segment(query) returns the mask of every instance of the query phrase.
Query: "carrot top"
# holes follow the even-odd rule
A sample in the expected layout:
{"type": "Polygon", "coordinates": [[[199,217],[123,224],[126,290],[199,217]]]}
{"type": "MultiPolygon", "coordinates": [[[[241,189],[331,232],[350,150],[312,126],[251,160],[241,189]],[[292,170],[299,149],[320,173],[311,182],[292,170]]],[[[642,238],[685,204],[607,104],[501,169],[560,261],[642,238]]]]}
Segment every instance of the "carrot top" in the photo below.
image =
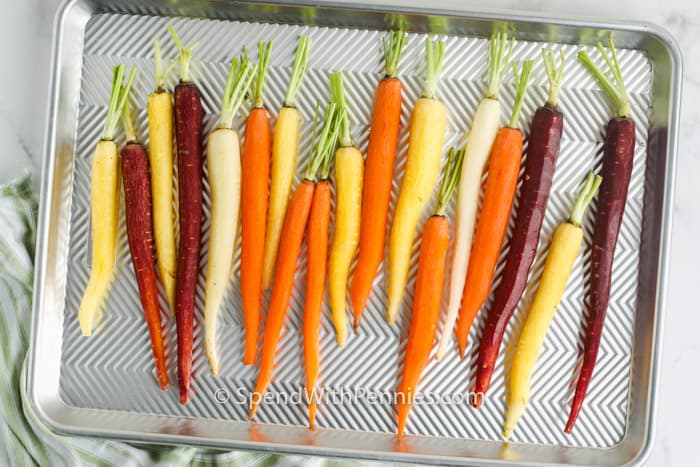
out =
{"type": "Polygon", "coordinates": [[[448,205],[457,186],[461,175],[465,149],[461,149],[451,148],[448,157],[448,161],[443,171],[442,181],[439,192],[437,206],[435,211],[435,215],[444,216],[448,205]]]}
{"type": "Polygon", "coordinates": [[[272,47],[272,42],[258,41],[258,54],[257,75],[253,96],[254,102],[254,106],[257,108],[263,108],[263,87],[266,74],[269,64],[272,47]]]}
{"type": "Polygon", "coordinates": [[[522,70],[520,74],[518,74],[517,64],[512,63],[512,65],[516,87],[516,92],[514,105],[508,126],[511,128],[517,129],[517,125],[520,112],[526,92],[534,61],[532,60],[525,60],[522,65],[522,70]]]}
{"type": "Polygon", "coordinates": [[[576,226],[580,226],[586,210],[592,199],[596,196],[599,187],[602,181],[602,177],[599,175],[595,175],[591,170],[587,175],[584,185],[578,195],[571,211],[568,222],[576,226]]]}
{"type": "MultiPolygon", "coordinates": [[[[124,128],[127,143],[136,142],[137,140],[133,122],[131,105],[127,97],[121,113],[122,120],[122,124],[124,128]]],[[[122,90],[128,97],[129,89],[122,85],[122,90]]]]}
{"type": "Polygon", "coordinates": [[[102,136],[102,140],[112,140],[123,109],[128,98],[128,93],[134,78],[136,70],[132,69],[128,78],[126,85],[123,84],[125,68],[123,63],[113,68],[113,73],[112,84],[108,109],[102,136]]]}
{"type": "Polygon", "coordinates": [[[168,76],[178,61],[173,61],[164,71],[163,69],[162,58],[159,39],[154,39],[154,46],[155,76],[155,86],[156,92],[163,92],[165,89],[165,82],[168,76]]]}
{"type": "Polygon", "coordinates": [[[388,39],[384,38],[382,42],[383,46],[385,61],[385,75],[388,77],[396,77],[398,70],[398,66],[403,49],[407,43],[406,32],[401,28],[397,30],[391,31],[390,30],[388,39]]]}
{"type": "Polygon", "coordinates": [[[502,83],[508,68],[512,51],[514,40],[508,41],[508,37],[506,33],[495,33],[491,35],[490,44],[488,81],[486,98],[497,99],[500,89],[502,83]]]}
{"type": "Polygon", "coordinates": [[[622,76],[620,67],[612,38],[610,36],[609,43],[612,59],[608,55],[600,42],[596,46],[603,57],[609,70],[609,74],[604,72],[594,64],[590,56],[583,50],[579,52],[578,58],[583,65],[597,81],[612,101],[617,110],[617,116],[627,118],[631,118],[631,111],[629,99],[622,76]]]}
{"type": "Polygon", "coordinates": [[[231,65],[222,99],[221,115],[218,124],[218,128],[231,128],[234,118],[240,107],[254,77],[248,57],[245,51],[242,55],[233,59],[231,65]]]}
{"type": "Polygon", "coordinates": [[[343,77],[342,72],[335,72],[330,74],[330,88],[331,102],[335,104],[337,113],[338,127],[339,132],[338,137],[338,144],[342,147],[348,147],[352,146],[348,114],[346,104],[344,92],[343,77]]]}
{"type": "Polygon", "coordinates": [[[180,81],[184,83],[191,81],[190,76],[190,65],[193,49],[197,47],[200,44],[198,40],[187,48],[184,47],[177,34],[173,26],[169,23],[168,28],[175,43],[179,50],[180,55],[178,60],[180,64],[180,81]]]}
{"type": "Polygon", "coordinates": [[[284,102],[284,107],[294,107],[296,95],[302,83],[308,64],[308,59],[311,43],[311,38],[307,36],[300,36],[293,63],[290,80],[285,97],[284,102]]]}
{"type": "Polygon", "coordinates": [[[441,71],[443,67],[444,49],[444,42],[439,40],[438,41],[434,41],[429,38],[426,41],[426,78],[423,90],[422,97],[432,99],[434,99],[441,71]]]}
{"type": "Polygon", "coordinates": [[[559,69],[557,71],[554,53],[551,49],[542,48],[542,53],[543,61],[549,84],[549,90],[546,104],[552,107],[556,107],[557,103],[564,70],[564,55],[563,50],[559,49],[560,61],[559,69]]]}
{"type": "Polygon", "coordinates": [[[305,179],[314,182],[320,179],[327,179],[330,171],[330,162],[337,142],[339,130],[339,114],[335,102],[330,102],[327,108],[323,126],[320,133],[316,139],[317,130],[318,106],[316,108],[312,138],[312,148],[310,157],[306,172],[305,179]]]}

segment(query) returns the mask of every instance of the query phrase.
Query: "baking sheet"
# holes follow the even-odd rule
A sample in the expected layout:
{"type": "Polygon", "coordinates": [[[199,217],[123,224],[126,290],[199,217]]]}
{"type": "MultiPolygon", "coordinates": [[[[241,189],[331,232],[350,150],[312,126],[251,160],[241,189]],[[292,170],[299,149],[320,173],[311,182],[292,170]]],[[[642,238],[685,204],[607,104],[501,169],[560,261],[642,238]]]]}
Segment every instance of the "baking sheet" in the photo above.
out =
{"type": "MultiPolygon", "coordinates": [[[[257,40],[272,40],[274,45],[265,91],[266,104],[273,116],[282,103],[296,41],[302,33],[311,36],[310,68],[296,100],[304,117],[296,174],[305,167],[314,104],[328,100],[328,72],[344,71],[353,140],[365,151],[373,94],[383,69],[380,41],[384,31],[181,18],[176,19],[120,14],[96,14],[86,25],[75,154],[66,206],[71,213],[67,243],[66,280],[59,396],[70,406],[245,422],[257,369],[241,365],[243,334],[238,280],[239,248],[220,323],[221,374],[212,378],[204,352],[202,332],[203,274],[198,285],[192,399],[185,407],[179,404],[175,386],[162,394],[155,385],[149,340],[140,305],[122,218],[115,280],[96,331],[92,338],[81,337],[76,314],[89,271],[89,189],[92,152],[105,115],[112,67],[121,62],[138,69],[133,96],[138,105],[137,128],[142,142],[147,143],[145,101],[153,86],[152,41],[159,36],[166,58],[177,54],[165,26],[173,23],[184,43],[200,40],[192,73],[203,94],[207,132],[214,126],[231,57],[245,45],[256,61],[257,40]]],[[[533,378],[532,400],[514,435],[514,442],[545,445],[608,448],[620,442],[626,431],[637,288],[651,76],[650,60],[639,50],[618,51],[637,126],[637,143],[632,179],[613,269],[612,294],[598,361],[589,393],[572,436],[563,435],[580,350],[594,206],[583,221],[586,232],[584,246],[548,335],[533,378]]],[[[547,44],[565,51],[566,69],[559,104],[566,115],[561,150],[529,288],[509,326],[491,387],[479,411],[467,405],[483,314],[478,317],[471,331],[467,358],[460,360],[455,349],[442,362],[431,361],[423,374],[419,390],[432,400],[414,406],[407,427],[408,434],[499,441],[504,411],[504,369],[509,363],[511,346],[540,275],[549,241],[556,225],[567,217],[576,192],[587,170],[600,168],[604,126],[612,113],[596,84],[576,61],[579,46],[547,44]]],[[[337,347],[328,307],[324,307],[321,334],[320,383],[328,396],[318,409],[317,428],[393,433],[395,428],[394,410],[390,400],[397,381],[401,350],[406,336],[419,242],[417,235],[409,281],[399,320],[392,328],[384,321],[385,299],[383,270],[378,276],[358,333],[350,336],[345,350],[337,347]]],[[[446,41],[445,65],[437,95],[448,105],[450,118],[444,150],[461,143],[485,87],[488,45],[487,38],[433,35],[446,41]]],[[[300,329],[304,289],[305,266],[303,253],[269,392],[276,400],[261,405],[256,422],[305,426],[307,407],[300,395],[304,385],[300,329]]],[[[392,209],[402,178],[410,112],[422,86],[425,34],[411,34],[398,73],[405,86],[399,154],[396,165],[392,209]]],[[[546,100],[547,85],[539,53],[544,43],[517,41],[512,58],[537,60],[519,124],[526,131],[534,110],[546,100]]],[[[175,383],[175,321],[164,312],[170,376],[175,383]]],[[[501,91],[504,123],[512,107],[514,88],[510,73],[501,91]]],[[[206,265],[209,197],[205,181],[205,209],[201,271],[206,265]]],[[[432,211],[434,198],[425,208],[420,225],[432,211]]],[[[501,271],[507,250],[505,242],[497,273],[501,271]]],[[[235,124],[242,130],[245,106],[235,124]]],[[[454,225],[454,202],[448,215],[454,225]]]]}

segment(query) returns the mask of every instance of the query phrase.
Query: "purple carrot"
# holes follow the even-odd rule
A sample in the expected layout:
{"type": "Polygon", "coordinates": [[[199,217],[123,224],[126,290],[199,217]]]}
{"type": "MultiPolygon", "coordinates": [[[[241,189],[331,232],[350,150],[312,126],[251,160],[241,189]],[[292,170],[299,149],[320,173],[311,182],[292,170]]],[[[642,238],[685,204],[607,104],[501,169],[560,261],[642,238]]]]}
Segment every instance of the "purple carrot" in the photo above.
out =
{"type": "Polygon", "coordinates": [[[612,39],[610,38],[611,60],[599,42],[598,47],[610,71],[610,76],[597,68],[585,51],[579,52],[578,59],[596,79],[617,108],[617,115],[609,121],[606,130],[602,170],[603,181],[601,185],[594,231],[591,259],[589,308],[584,339],[583,361],[578,379],[569,417],[565,429],[565,433],[571,433],[581,408],[594,370],[604,324],[610,293],[612,268],[615,249],[622,220],[632,171],[635,145],[635,124],[631,117],[631,108],[612,39]]]}
{"type": "MultiPolygon", "coordinates": [[[[564,58],[561,52],[559,69],[557,71],[554,54],[551,50],[542,49],[543,59],[549,82],[549,92],[546,104],[536,110],[532,122],[520,198],[510,247],[501,281],[495,292],[494,301],[488,314],[480,344],[477,365],[475,392],[484,395],[489,387],[492,375],[506,328],[527,285],[528,275],[537,250],[540,232],[546,209],[562,135],[564,117],[557,107],[558,94],[563,74],[564,58]]],[[[475,405],[480,405],[481,399],[475,399],[475,405]]]]}

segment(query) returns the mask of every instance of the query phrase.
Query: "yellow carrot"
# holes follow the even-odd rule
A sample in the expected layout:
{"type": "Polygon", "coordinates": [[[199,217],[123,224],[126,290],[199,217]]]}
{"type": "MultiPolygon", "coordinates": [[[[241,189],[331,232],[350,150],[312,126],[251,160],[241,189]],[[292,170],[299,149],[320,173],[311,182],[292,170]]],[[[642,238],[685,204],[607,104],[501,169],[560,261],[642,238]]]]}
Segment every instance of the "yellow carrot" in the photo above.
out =
{"type": "Polygon", "coordinates": [[[361,152],[352,144],[343,87],[342,73],[338,72],[330,74],[330,81],[332,100],[337,106],[340,117],[339,147],[336,152],[335,170],[336,174],[336,210],[334,235],[330,255],[328,272],[329,280],[329,295],[333,320],[336,330],[338,344],[343,347],[347,336],[346,297],[347,284],[351,264],[359,243],[364,166],[364,162],[361,152]]]}
{"type": "Polygon", "coordinates": [[[285,98],[284,105],[278,114],[273,133],[270,194],[267,217],[266,235],[263,260],[262,288],[267,289],[271,284],[276,261],[281,231],[288,202],[294,173],[301,115],[295,105],[295,98],[303,79],[307,66],[311,39],[301,35],[297,48],[289,84],[285,98]]]}
{"type": "Polygon", "coordinates": [[[120,187],[119,155],[113,139],[135,72],[132,71],[126,86],[122,86],[125,65],[118,65],[114,70],[108,111],[101,140],[97,143],[92,165],[91,180],[91,214],[92,260],[90,276],[78,311],[79,325],[84,336],[91,336],[93,321],[111,281],[116,257],[116,248],[120,187]]]}
{"type": "Polygon", "coordinates": [[[510,372],[508,384],[507,405],[503,435],[506,439],[511,435],[518,421],[524,412],[528,402],[530,387],[530,378],[536,362],[547,331],[564,291],[583,239],[582,219],[588,205],[597,192],[602,178],[591,172],[574,205],[568,221],[560,224],[553,236],[539,286],[519,338],[510,372]]]}
{"type": "Polygon", "coordinates": [[[440,41],[434,42],[428,39],[426,45],[427,78],[422,96],[415,104],[411,118],[409,144],[405,172],[390,234],[388,301],[387,319],[391,325],[395,322],[407,280],[413,242],[420,215],[433,190],[440,168],[440,161],[447,123],[447,108],[443,103],[435,98],[435,93],[444,55],[444,43],[440,41]]]}
{"type": "Polygon", "coordinates": [[[175,287],[177,255],[175,244],[175,224],[173,204],[173,105],[171,92],[166,91],[164,81],[170,69],[163,72],[161,58],[159,41],[157,38],[154,43],[156,70],[156,84],[155,91],[149,95],[147,105],[149,136],[149,160],[150,164],[153,207],[153,222],[155,246],[159,276],[166,295],[171,313],[174,314],[175,306],[175,287]]]}

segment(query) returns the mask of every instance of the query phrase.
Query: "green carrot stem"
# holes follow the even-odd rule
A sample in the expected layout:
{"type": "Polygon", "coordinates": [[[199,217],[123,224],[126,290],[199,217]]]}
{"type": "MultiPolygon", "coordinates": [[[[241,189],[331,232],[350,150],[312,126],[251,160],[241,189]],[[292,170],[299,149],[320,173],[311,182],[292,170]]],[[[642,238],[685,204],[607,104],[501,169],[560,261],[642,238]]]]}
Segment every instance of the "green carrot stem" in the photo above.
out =
{"type": "Polygon", "coordinates": [[[503,81],[508,68],[512,51],[514,40],[509,41],[506,33],[495,33],[491,35],[490,43],[489,66],[488,80],[486,98],[497,99],[503,81]]]}
{"type": "Polygon", "coordinates": [[[586,210],[592,200],[597,194],[602,178],[601,176],[597,175],[590,171],[578,196],[576,199],[571,211],[568,222],[576,226],[580,226],[586,210]]]}
{"type": "MultiPolygon", "coordinates": [[[[327,108],[324,122],[317,140],[312,142],[313,151],[307,169],[305,179],[316,182],[319,178],[319,173],[321,168],[331,164],[328,162],[332,156],[337,141],[339,130],[338,111],[335,103],[330,102],[327,108]]],[[[328,178],[328,173],[320,173],[320,178],[328,178]]]]}
{"type": "Polygon", "coordinates": [[[437,89],[438,83],[443,66],[444,50],[444,42],[439,40],[438,41],[434,41],[429,38],[426,41],[426,79],[423,90],[422,97],[431,99],[435,98],[435,93],[437,89]]]}
{"type": "Polygon", "coordinates": [[[257,67],[256,80],[253,97],[254,101],[254,106],[257,108],[262,108],[264,104],[263,101],[263,88],[265,79],[269,64],[272,47],[272,42],[258,41],[258,62],[257,67]]]}
{"type": "Polygon", "coordinates": [[[389,31],[388,38],[384,38],[382,41],[384,51],[385,63],[385,75],[388,77],[396,77],[398,70],[398,66],[402,53],[403,49],[407,43],[407,39],[405,31],[402,28],[394,31],[389,31]]]}
{"type": "Polygon", "coordinates": [[[125,67],[124,65],[117,65],[114,69],[108,109],[104,127],[102,134],[102,139],[107,140],[112,140],[124,106],[128,97],[128,93],[134,78],[136,72],[135,68],[131,71],[126,85],[123,87],[123,82],[125,67]]]}
{"type": "Polygon", "coordinates": [[[300,87],[307,69],[308,63],[308,58],[311,42],[311,38],[307,36],[300,36],[295,55],[294,61],[292,67],[292,71],[284,102],[284,107],[294,107],[296,95],[300,87]]]}
{"type": "Polygon", "coordinates": [[[177,35],[173,26],[169,24],[168,28],[175,43],[179,50],[180,55],[179,59],[180,65],[180,80],[183,84],[191,81],[190,76],[190,66],[193,49],[199,45],[198,41],[192,44],[189,48],[185,48],[177,35]]]}
{"type": "Polygon", "coordinates": [[[240,58],[237,57],[233,59],[231,65],[222,99],[222,104],[221,113],[219,121],[219,128],[231,128],[235,117],[252,82],[254,75],[251,69],[251,65],[246,53],[244,52],[240,58]]]}
{"type": "Polygon", "coordinates": [[[600,42],[597,46],[607,65],[610,75],[604,72],[594,64],[590,56],[583,50],[579,52],[578,58],[585,68],[589,71],[612,101],[617,110],[617,116],[627,118],[631,118],[631,109],[629,100],[622,76],[621,71],[612,37],[610,37],[609,45],[611,51],[612,61],[608,56],[600,42]]]}
{"type": "Polygon", "coordinates": [[[512,63],[512,65],[516,87],[516,92],[514,104],[508,127],[517,129],[517,125],[524,98],[526,93],[534,62],[533,60],[525,60],[522,65],[522,70],[520,74],[518,74],[517,64],[512,63]]]}
{"type": "Polygon", "coordinates": [[[154,44],[155,75],[155,92],[165,92],[165,84],[167,77],[175,66],[178,61],[173,61],[165,70],[163,69],[162,58],[159,39],[155,39],[154,44]]]}
{"type": "Polygon", "coordinates": [[[136,133],[134,127],[132,115],[132,111],[131,106],[128,99],[124,106],[121,114],[122,118],[122,125],[123,125],[127,143],[137,142],[136,133]]]}
{"type": "Polygon", "coordinates": [[[565,60],[563,50],[559,49],[560,63],[559,67],[557,71],[554,53],[551,49],[542,48],[542,53],[543,61],[549,84],[549,90],[546,104],[554,109],[557,104],[560,89],[563,76],[565,60]]]}
{"type": "Polygon", "coordinates": [[[338,144],[342,147],[348,147],[352,146],[348,114],[344,92],[343,77],[342,72],[335,72],[330,74],[330,88],[331,102],[335,104],[338,113],[339,129],[338,144]]]}
{"type": "Polygon", "coordinates": [[[449,154],[447,163],[443,171],[442,178],[435,215],[444,216],[448,205],[457,186],[461,175],[465,149],[458,150],[455,148],[451,148],[449,154]]]}

